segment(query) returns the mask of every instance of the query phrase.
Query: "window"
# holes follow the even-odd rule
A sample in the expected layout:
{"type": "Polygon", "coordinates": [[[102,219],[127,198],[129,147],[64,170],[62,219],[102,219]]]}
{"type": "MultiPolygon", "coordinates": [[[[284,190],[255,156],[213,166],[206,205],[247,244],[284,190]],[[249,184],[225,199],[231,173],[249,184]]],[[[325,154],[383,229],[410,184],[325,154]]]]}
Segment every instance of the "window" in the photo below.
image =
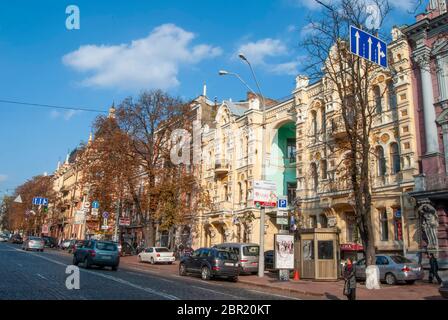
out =
{"type": "Polygon", "coordinates": [[[328,226],[328,220],[326,215],[325,214],[321,214],[320,216],[320,220],[321,228],[327,228],[328,226]]]}
{"type": "Polygon", "coordinates": [[[311,228],[317,228],[317,216],[313,215],[314,216],[310,216],[311,228]]]}
{"type": "Polygon", "coordinates": [[[326,116],[325,107],[322,107],[321,110],[321,126],[322,132],[325,132],[326,130],[326,116]]]}
{"type": "Polygon", "coordinates": [[[259,254],[259,246],[243,246],[243,255],[246,256],[258,256],[259,254]]]}
{"type": "Polygon", "coordinates": [[[390,146],[390,154],[392,165],[392,174],[396,174],[401,171],[400,164],[400,157],[398,145],[397,143],[392,143],[390,146]]]}
{"type": "Polygon", "coordinates": [[[318,241],[318,259],[325,260],[332,260],[334,255],[333,245],[333,241],[329,240],[331,241],[318,241]]]}
{"type": "Polygon", "coordinates": [[[296,161],[296,139],[294,138],[291,138],[287,139],[287,157],[290,163],[295,163],[296,161]]]}
{"type": "Polygon", "coordinates": [[[381,241],[387,241],[389,240],[388,223],[388,218],[386,209],[380,209],[380,218],[381,236],[381,241]]]}
{"type": "Polygon", "coordinates": [[[296,197],[296,195],[297,183],[287,183],[287,190],[288,204],[291,205],[294,201],[296,197]]]}
{"type": "Polygon", "coordinates": [[[209,251],[211,250],[208,249],[201,249],[200,254],[199,252],[199,257],[207,257],[209,255],[209,251]]]}
{"type": "Polygon", "coordinates": [[[379,86],[375,86],[374,89],[375,108],[377,114],[383,113],[382,100],[381,94],[379,86]]]}
{"type": "Polygon", "coordinates": [[[394,256],[390,256],[391,260],[392,260],[396,263],[398,264],[413,263],[413,261],[409,259],[402,256],[396,255],[392,255],[394,256]]]}
{"type": "Polygon", "coordinates": [[[376,259],[376,265],[388,265],[389,263],[388,259],[384,256],[377,256],[376,259]]]}
{"type": "Polygon", "coordinates": [[[242,184],[240,181],[238,184],[238,192],[239,196],[238,197],[238,201],[241,203],[243,200],[243,193],[242,184]]]}
{"type": "Polygon", "coordinates": [[[311,170],[312,184],[313,182],[312,189],[315,191],[317,191],[318,187],[318,180],[317,165],[314,163],[312,163],[311,166],[311,170]]]}
{"type": "Polygon", "coordinates": [[[393,81],[389,81],[387,84],[388,95],[389,103],[389,109],[392,110],[396,110],[397,106],[397,101],[396,94],[394,86],[393,81]]]}
{"type": "Polygon", "coordinates": [[[437,62],[438,67],[437,70],[438,83],[441,101],[448,99],[448,70],[447,72],[448,66],[448,55],[446,54],[442,57],[438,57],[437,62]]]}
{"type": "Polygon", "coordinates": [[[380,146],[378,146],[376,150],[377,161],[378,165],[378,176],[384,176],[386,173],[386,160],[384,155],[384,151],[382,147],[380,146]]]}
{"type": "Polygon", "coordinates": [[[325,160],[321,160],[321,179],[325,180],[326,178],[327,180],[327,161],[325,160]]]}

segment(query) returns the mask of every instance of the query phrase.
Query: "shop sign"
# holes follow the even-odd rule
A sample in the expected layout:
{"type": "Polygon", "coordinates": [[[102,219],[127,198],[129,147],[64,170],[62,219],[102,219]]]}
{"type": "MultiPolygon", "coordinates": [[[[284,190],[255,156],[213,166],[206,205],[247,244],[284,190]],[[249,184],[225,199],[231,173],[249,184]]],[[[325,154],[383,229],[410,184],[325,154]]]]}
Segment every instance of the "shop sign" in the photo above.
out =
{"type": "Polygon", "coordinates": [[[343,251],[363,251],[363,246],[359,244],[341,244],[340,246],[340,250],[343,251]]]}
{"type": "Polygon", "coordinates": [[[277,207],[276,183],[272,181],[256,180],[253,185],[254,191],[254,196],[253,200],[256,207],[277,207]]]}

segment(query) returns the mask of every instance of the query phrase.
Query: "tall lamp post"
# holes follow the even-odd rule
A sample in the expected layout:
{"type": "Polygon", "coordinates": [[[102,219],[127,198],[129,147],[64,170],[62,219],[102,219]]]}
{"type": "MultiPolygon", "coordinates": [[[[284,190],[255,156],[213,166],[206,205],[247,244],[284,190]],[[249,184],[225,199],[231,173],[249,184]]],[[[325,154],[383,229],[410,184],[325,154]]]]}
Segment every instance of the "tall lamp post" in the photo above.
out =
{"type": "MultiPolygon", "coordinates": [[[[241,53],[237,56],[241,59],[247,63],[250,69],[258,90],[258,94],[256,94],[238,74],[229,72],[223,70],[219,71],[219,75],[231,75],[237,77],[249,90],[251,92],[259,98],[261,103],[262,116],[262,120],[261,127],[262,125],[261,152],[262,157],[261,160],[262,169],[261,176],[261,180],[265,180],[265,115],[265,100],[262,94],[260,86],[254,71],[251,64],[247,58],[241,53]]],[[[259,251],[258,273],[258,277],[264,277],[264,246],[265,224],[265,207],[262,206],[260,210],[260,228],[259,251]]]]}

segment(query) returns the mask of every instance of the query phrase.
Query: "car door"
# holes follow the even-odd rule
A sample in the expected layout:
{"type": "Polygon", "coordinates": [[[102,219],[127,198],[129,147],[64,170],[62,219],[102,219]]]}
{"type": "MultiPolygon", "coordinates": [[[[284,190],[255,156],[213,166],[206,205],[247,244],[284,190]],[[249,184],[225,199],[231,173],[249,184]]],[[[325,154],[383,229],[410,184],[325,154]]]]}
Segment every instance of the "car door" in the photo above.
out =
{"type": "Polygon", "coordinates": [[[185,258],[185,265],[188,272],[198,272],[198,271],[200,267],[199,265],[200,261],[200,255],[203,249],[201,248],[196,250],[191,254],[191,255],[185,258]]]}
{"type": "Polygon", "coordinates": [[[387,273],[387,269],[389,264],[387,257],[383,256],[377,256],[376,259],[376,265],[378,266],[380,275],[380,280],[384,280],[385,278],[385,274],[387,273]]]}

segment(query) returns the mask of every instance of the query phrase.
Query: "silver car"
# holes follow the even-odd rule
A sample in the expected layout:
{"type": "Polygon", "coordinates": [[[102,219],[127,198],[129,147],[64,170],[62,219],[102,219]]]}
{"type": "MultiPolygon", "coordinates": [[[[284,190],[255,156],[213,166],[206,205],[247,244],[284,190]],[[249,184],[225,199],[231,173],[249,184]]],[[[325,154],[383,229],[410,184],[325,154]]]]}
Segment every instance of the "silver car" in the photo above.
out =
{"type": "Polygon", "coordinates": [[[234,253],[238,256],[241,267],[241,274],[255,274],[258,272],[259,252],[259,245],[254,243],[224,243],[213,246],[219,249],[228,250],[234,253]]]}
{"type": "MultiPolygon", "coordinates": [[[[394,285],[399,281],[403,281],[409,284],[413,284],[417,280],[422,280],[424,274],[421,266],[415,262],[405,257],[398,255],[376,255],[376,265],[378,266],[380,273],[380,280],[385,282],[390,285],[394,285]]],[[[365,258],[356,263],[356,276],[357,280],[366,280],[366,270],[365,258]]]]}
{"type": "Polygon", "coordinates": [[[30,250],[34,250],[43,252],[44,250],[45,242],[42,238],[36,237],[29,237],[23,242],[22,246],[22,250],[26,250],[26,251],[30,250]]]}

